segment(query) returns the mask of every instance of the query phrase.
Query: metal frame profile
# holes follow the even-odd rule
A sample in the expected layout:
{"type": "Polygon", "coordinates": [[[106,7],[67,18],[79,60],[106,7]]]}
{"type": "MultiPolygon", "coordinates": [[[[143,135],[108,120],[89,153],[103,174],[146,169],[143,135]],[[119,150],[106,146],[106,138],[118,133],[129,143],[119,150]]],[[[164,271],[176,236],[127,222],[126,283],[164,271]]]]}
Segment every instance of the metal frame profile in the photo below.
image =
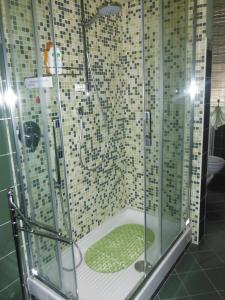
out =
{"type": "Polygon", "coordinates": [[[8,190],[8,203],[10,211],[14,213],[9,216],[11,216],[11,220],[12,226],[16,225],[18,231],[22,231],[30,233],[39,236],[45,237],[71,245],[73,244],[73,241],[61,235],[61,233],[56,231],[49,226],[38,222],[34,222],[24,216],[24,215],[20,209],[14,202],[13,199],[13,194],[12,190],[8,190]],[[25,226],[26,227],[20,227],[17,222],[18,220],[23,221],[25,226]],[[36,227],[45,231],[46,231],[46,233],[35,229],[35,227],[36,227]]]}

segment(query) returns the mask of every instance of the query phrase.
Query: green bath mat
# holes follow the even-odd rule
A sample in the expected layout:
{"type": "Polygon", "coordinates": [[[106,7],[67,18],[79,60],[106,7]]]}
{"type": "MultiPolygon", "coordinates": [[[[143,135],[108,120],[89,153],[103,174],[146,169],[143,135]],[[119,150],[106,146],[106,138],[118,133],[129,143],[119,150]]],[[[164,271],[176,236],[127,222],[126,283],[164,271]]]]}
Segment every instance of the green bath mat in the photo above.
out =
{"type": "MultiPolygon", "coordinates": [[[[119,226],[94,244],[87,250],[85,254],[84,259],[87,265],[92,269],[97,272],[104,273],[112,273],[117,272],[128,267],[135,262],[138,257],[144,252],[144,226],[137,224],[124,224],[126,225],[119,226]]],[[[147,233],[148,248],[150,247],[154,241],[154,233],[148,228],[147,233]]]]}

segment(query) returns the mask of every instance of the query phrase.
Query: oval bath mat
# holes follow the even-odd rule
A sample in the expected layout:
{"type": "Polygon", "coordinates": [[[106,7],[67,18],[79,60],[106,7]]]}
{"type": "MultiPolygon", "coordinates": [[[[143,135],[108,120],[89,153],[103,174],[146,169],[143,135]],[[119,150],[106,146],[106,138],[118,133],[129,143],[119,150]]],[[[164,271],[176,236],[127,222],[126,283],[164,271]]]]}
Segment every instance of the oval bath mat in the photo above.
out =
{"type": "MultiPolygon", "coordinates": [[[[85,254],[84,259],[87,265],[93,270],[97,272],[104,273],[112,273],[117,272],[128,267],[135,262],[138,257],[144,252],[144,226],[137,224],[126,224],[116,228],[108,234],[88,248],[85,254]]],[[[154,242],[154,234],[151,229],[147,229],[147,244],[149,248],[154,242]]]]}

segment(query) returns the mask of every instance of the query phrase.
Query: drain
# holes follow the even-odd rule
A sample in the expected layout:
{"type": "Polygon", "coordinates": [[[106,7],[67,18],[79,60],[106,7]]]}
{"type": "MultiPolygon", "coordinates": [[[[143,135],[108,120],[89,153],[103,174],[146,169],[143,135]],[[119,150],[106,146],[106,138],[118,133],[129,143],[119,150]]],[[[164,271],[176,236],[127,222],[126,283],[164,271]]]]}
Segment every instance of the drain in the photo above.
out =
{"type": "Polygon", "coordinates": [[[142,261],[137,261],[134,266],[136,271],[141,272],[143,272],[148,273],[151,269],[152,267],[150,263],[148,261],[146,265],[144,260],[140,260],[142,261]]]}

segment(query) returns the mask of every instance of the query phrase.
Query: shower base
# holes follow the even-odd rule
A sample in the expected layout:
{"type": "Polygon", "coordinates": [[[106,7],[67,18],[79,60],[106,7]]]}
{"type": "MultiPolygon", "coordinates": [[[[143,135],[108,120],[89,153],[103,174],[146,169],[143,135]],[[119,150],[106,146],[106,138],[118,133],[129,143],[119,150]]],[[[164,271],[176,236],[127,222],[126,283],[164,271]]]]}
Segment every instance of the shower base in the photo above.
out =
{"type": "MultiPolygon", "coordinates": [[[[144,252],[136,261],[126,269],[113,273],[99,273],[89,268],[83,260],[81,265],[76,270],[79,300],[121,300],[128,299],[127,297],[144,277],[144,273],[136,271],[134,266],[137,261],[144,259],[144,252]]],[[[128,208],[122,210],[89,233],[82,239],[78,243],[83,256],[88,248],[116,228],[125,224],[137,224],[144,225],[144,214],[136,209],[128,208]]],[[[188,239],[185,235],[179,247],[175,245],[171,252],[171,256],[167,255],[154,272],[150,278],[149,284],[141,290],[141,294],[134,299],[141,300],[148,300],[151,293],[153,293],[177,259],[190,239],[190,230],[189,228],[188,239]]],[[[147,254],[148,261],[152,266],[160,259],[160,225],[158,216],[147,215],[147,225],[154,233],[155,237],[153,245],[147,249],[147,254]]],[[[28,284],[30,292],[41,300],[47,299],[52,300],[59,300],[64,299],[57,294],[36,278],[28,277],[28,284]]],[[[75,283],[70,271],[63,270],[62,276],[65,290],[74,290],[75,283]]],[[[64,249],[62,256],[62,263],[64,267],[70,269],[73,265],[71,259],[71,249],[64,249]]],[[[173,232],[177,225],[168,220],[163,224],[168,231],[164,236],[164,239],[172,240],[171,232],[173,232]]],[[[49,274],[49,278],[54,280],[54,276],[56,268],[56,261],[52,261],[45,266],[45,274],[49,274]]],[[[75,257],[76,263],[79,262],[79,257],[78,252],[75,248],[75,257]]]]}
{"type": "MultiPolygon", "coordinates": [[[[144,252],[133,264],[126,269],[113,273],[99,273],[89,268],[83,260],[81,265],[77,270],[77,276],[79,295],[79,300],[90,300],[88,299],[97,300],[124,300],[130,292],[143,277],[145,275],[135,270],[134,266],[137,261],[144,259],[144,252]]],[[[91,232],[78,243],[83,254],[84,254],[89,247],[116,228],[125,224],[139,224],[144,225],[144,214],[137,210],[129,208],[121,211],[109,219],[100,226],[91,232]]],[[[159,244],[157,238],[158,236],[157,231],[159,227],[157,217],[151,216],[151,225],[148,221],[148,225],[155,234],[155,239],[153,244],[148,250],[148,258],[152,258],[149,260],[152,264],[159,259],[159,244]]]]}

